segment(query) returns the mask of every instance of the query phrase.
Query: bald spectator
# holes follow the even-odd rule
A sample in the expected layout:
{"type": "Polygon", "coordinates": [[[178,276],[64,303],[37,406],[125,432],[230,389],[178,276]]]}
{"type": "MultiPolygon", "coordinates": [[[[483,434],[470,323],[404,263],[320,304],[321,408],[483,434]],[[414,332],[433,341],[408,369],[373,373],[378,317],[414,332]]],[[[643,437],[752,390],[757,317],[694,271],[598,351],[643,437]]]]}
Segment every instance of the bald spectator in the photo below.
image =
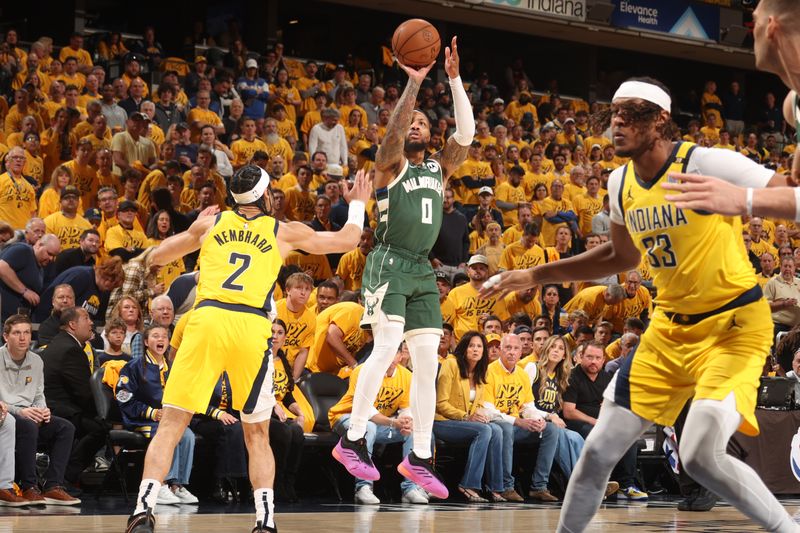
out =
{"type": "Polygon", "coordinates": [[[75,294],[71,285],[67,284],[61,284],[56,286],[52,294],[52,309],[51,313],[40,325],[38,331],[38,344],[42,347],[47,345],[60,330],[60,314],[63,309],[75,306],[75,294]]]}
{"type": "Polygon", "coordinates": [[[26,315],[30,316],[30,310],[39,304],[40,294],[44,288],[43,269],[56,258],[60,249],[59,239],[54,235],[46,234],[33,246],[23,243],[16,243],[4,250],[0,264],[0,320],[4,320],[12,315],[17,314],[23,309],[27,310],[26,315]]]}
{"type": "Polygon", "coordinates": [[[328,163],[335,163],[343,166],[347,166],[347,157],[348,151],[347,140],[343,126],[339,123],[340,113],[337,109],[326,108],[321,111],[322,122],[315,125],[310,129],[308,147],[311,154],[320,151],[326,153],[328,163]]]}

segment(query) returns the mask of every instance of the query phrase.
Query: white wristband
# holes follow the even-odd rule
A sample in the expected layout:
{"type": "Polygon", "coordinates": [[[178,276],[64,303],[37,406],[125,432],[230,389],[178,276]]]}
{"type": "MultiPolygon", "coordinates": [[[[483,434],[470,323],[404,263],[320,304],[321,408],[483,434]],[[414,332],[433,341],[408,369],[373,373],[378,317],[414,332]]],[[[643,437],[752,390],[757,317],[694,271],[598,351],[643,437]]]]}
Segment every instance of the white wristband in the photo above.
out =
{"type": "Polygon", "coordinates": [[[357,226],[362,229],[364,225],[365,203],[359,200],[353,200],[349,202],[348,211],[348,218],[346,224],[352,224],[357,226]]]}
{"type": "Polygon", "coordinates": [[[796,187],[794,188],[794,192],[795,202],[796,206],[795,221],[800,221],[800,187],[796,187]]]}
{"type": "Polygon", "coordinates": [[[753,188],[746,188],[746,213],[749,217],[753,215],[753,198],[754,192],[753,188]]]}

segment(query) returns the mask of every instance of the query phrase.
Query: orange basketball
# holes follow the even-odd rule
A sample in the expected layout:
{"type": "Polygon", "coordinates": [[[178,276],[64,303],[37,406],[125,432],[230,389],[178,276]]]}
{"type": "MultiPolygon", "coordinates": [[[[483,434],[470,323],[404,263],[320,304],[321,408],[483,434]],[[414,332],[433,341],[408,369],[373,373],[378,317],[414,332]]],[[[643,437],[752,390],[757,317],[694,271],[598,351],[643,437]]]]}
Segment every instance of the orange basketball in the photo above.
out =
{"type": "Polygon", "coordinates": [[[396,58],[405,65],[413,67],[421,67],[429,64],[436,59],[440,51],[441,43],[438,32],[433,25],[422,19],[411,19],[404,22],[395,30],[392,40],[392,48],[396,58]]]}

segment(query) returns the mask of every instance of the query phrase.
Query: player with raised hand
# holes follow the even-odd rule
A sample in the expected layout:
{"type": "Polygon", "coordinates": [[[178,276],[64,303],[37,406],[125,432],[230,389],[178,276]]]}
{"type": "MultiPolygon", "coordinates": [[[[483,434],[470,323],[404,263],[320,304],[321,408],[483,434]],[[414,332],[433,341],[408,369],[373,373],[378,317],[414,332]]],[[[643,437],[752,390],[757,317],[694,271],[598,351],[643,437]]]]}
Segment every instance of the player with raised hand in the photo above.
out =
{"type": "Polygon", "coordinates": [[[361,369],[355,395],[349,430],[332,452],[351,474],[362,479],[375,480],[380,477],[367,452],[365,436],[367,422],[373,411],[373,404],[385,373],[402,341],[406,339],[414,370],[410,394],[410,404],[413,421],[413,450],[397,468],[403,475],[436,497],[447,498],[448,491],[433,469],[431,436],[436,400],[437,351],[442,330],[442,320],[435,277],[428,255],[439,234],[442,218],[443,195],[448,179],[465,160],[475,132],[475,125],[470,104],[459,74],[458,39],[454,36],[445,51],[445,70],[448,74],[455,110],[456,130],[441,151],[428,157],[426,151],[430,138],[430,123],[426,115],[415,109],[417,95],[422,84],[435,62],[416,68],[399,63],[410,79],[390,118],[385,136],[376,155],[374,183],[378,208],[378,225],[375,232],[375,247],[368,257],[362,280],[362,287],[365,310],[361,324],[371,326],[375,341],[373,351],[361,369]]]}

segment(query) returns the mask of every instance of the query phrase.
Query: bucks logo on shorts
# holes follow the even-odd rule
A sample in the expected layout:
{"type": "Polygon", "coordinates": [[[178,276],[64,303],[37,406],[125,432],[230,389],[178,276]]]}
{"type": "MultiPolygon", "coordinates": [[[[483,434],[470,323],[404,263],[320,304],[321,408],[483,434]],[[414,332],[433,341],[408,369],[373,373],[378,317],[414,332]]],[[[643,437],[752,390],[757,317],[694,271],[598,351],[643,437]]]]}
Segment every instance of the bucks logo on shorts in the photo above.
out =
{"type": "Polygon", "coordinates": [[[362,278],[362,290],[364,307],[361,325],[376,324],[382,312],[391,320],[405,322],[405,330],[424,329],[440,330],[442,323],[437,287],[428,255],[439,234],[442,222],[444,181],[441,166],[437,160],[426,160],[416,166],[407,161],[402,171],[387,186],[376,191],[379,216],[375,235],[377,247],[368,255],[362,278]]]}

